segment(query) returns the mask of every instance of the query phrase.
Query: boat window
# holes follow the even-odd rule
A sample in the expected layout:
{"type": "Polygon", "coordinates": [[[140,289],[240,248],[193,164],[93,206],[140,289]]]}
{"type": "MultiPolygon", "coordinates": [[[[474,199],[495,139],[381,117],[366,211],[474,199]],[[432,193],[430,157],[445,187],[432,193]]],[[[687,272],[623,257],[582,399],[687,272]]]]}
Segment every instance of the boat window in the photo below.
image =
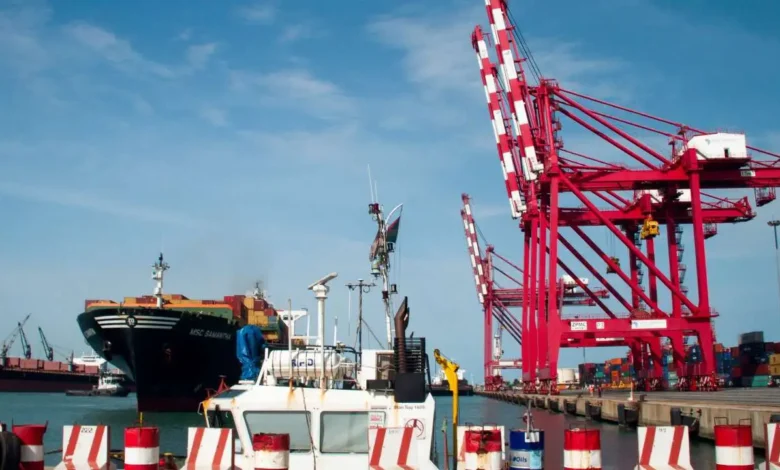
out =
{"type": "Polygon", "coordinates": [[[215,410],[208,410],[207,413],[208,421],[210,427],[221,428],[228,428],[234,430],[234,435],[236,430],[235,422],[231,411],[223,411],[218,408],[215,410]]]}
{"type": "Polygon", "coordinates": [[[244,417],[250,436],[259,433],[276,433],[289,434],[291,452],[306,452],[310,451],[312,446],[310,429],[311,417],[310,412],[298,411],[245,411],[244,417]]]}
{"type": "Polygon", "coordinates": [[[368,412],[321,412],[320,449],[321,453],[368,453],[368,420],[368,412]]]}

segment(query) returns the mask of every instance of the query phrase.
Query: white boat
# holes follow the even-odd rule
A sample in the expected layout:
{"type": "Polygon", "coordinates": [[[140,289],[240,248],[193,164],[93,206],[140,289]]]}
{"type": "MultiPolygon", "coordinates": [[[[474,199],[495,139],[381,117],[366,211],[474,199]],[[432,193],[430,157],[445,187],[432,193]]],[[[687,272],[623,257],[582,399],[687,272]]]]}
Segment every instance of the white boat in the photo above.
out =
{"type": "Polygon", "coordinates": [[[101,367],[106,363],[106,360],[96,354],[97,353],[91,352],[93,353],[84,353],[79,357],[73,357],[72,361],[74,365],[92,366],[96,366],[101,367]]]}
{"type": "MultiPolygon", "coordinates": [[[[438,468],[435,441],[435,400],[426,387],[428,372],[424,338],[405,338],[409,314],[406,297],[395,315],[395,339],[390,332],[391,321],[387,319],[388,339],[397,346],[393,349],[356,351],[342,345],[330,347],[324,345],[325,300],[328,292],[327,282],[336,277],[334,273],[309,286],[318,300],[318,328],[317,345],[266,351],[257,381],[243,381],[203,403],[207,426],[233,428],[235,439],[235,465],[240,468],[255,468],[252,436],[259,433],[289,433],[290,443],[289,468],[329,470],[366,469],[371,464],[385,466],[386,459],[399,460],[390,454],[402,452],[387,441],[372,438],[380,432],[372,429],[398,427],[414,429],[404,435],[409,441],[407,465],[421,470],[438,468]]],[[[387,242],[384,221],[377,203],[379,229],[371,255],[377,254],[380,262],[375,264],[385,281],[387,292],[387,242]]]]}

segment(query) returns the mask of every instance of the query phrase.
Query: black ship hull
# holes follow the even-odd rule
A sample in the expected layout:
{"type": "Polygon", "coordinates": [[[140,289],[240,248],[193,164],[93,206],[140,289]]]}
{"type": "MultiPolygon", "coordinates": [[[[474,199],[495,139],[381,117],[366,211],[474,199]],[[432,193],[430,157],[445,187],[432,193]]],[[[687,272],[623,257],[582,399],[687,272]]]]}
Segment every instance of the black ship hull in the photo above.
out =
{"type": "Polygon", "coordinates": [[[196,411],[200,402],[206,398],[208,392],[218,389],[222,375],[229,386],[239,380],[241,368],[236,356],[236,333],[239,327],[235,321],[216,316],[164,309],[133,307],[92,309],[79,315],[77,321],[86,340],[99,355],[123,371],[135,384],[138,412],[187,412],[196,411]]]}
{"type": "MultiPolygon", "coordinates": [[[[429,391],[432,396],[452,396],[452,393],[447,386],[436,386],[434,385],[429,387],[429,391]]],[[[474,396],[474,391],[472,386],[468,385],[469,386],[460,386],[458,389],[458,396],[474,396]]]]}
{"type": "Polygon", "coordinates": [[[69,389],[89,390],[98,384],[98,375],[93,375],[63,372],[54,372],[38,370],[30,370],[15,368],[6,368],[0,367],[0,392],[62,392],[69,389]]]}

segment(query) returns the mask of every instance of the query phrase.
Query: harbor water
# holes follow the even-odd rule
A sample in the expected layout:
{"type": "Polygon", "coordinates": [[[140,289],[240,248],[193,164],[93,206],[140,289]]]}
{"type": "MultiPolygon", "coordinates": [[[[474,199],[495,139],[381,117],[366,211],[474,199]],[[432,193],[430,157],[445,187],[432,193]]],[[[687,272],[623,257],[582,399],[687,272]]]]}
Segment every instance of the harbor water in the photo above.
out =
{"type": "MultiPolygon", "coordinates": [[[[111,426],[111,449],[123,449],[123,429],[138,422],[134,394],[124,398],[110,397],[69,397],[62,394],[4,393],[0,395],[0,421],[10,425],[12,421],[18,424],[41,424],[48,421],[49,425],[44,444],[48,453],[62,448],[62,426],[76,423],[85,425],[104,424],[111,426]]],[[[534,417],[535,425],[545,431],[545,468],[562,468],[563,444],[563,430],[570,427],[588,427],[601,429],[603,470],[624,470],[636,464],[638,451],[637,434],[632,430],[624,430],[615,425],[589,422],[582,418],[536,410],[534,417]]],[[[509,429],[523,426],[522,416],[526,408],[477,396],[463,397],[460,401],[460,424],[497,424],[505,426],[509,429]]],[[[187,427],[204,425],[204,417],[193,413],[143,413],[144,424],[160,427],[160,451],[186,455],[187,427]]],[[[693,440],[691,444],[691,458],[698,468],[714,468],[715,449],[712,442],[693,440]]],[[[450,432],[452,405],[450,397],[437,397],[436,427],[435,431],[440,457],[442,453],[442,420],[446,418],[450,432]]],[[[61,453],[50,453],[45,460],[46,465],[55,465],[60,461],[61,453]]]]}

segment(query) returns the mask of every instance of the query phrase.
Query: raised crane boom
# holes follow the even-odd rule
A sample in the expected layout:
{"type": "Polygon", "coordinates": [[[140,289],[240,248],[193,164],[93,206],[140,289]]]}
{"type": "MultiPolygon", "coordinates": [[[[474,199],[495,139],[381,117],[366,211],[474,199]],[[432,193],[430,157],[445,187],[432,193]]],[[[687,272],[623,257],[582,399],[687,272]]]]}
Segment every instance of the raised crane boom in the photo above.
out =
{"type": "Polygon", "coordinates": [[[6,358],[17,337],[21,334],[23,351],[28,359],[31,357],[31,351],[23,332],[22,328],[29,318],[31,314],[27,314],[26,316],[10,334],[4,341],[0,350],[0,359],[6,358]]]}
{"type": "Polygon", "coordinates": [[[39,325],[38,330],[43,348],[48,361],[54,361],[54,351],[48,342],[46,337],[41,327],[39,325]]]}

